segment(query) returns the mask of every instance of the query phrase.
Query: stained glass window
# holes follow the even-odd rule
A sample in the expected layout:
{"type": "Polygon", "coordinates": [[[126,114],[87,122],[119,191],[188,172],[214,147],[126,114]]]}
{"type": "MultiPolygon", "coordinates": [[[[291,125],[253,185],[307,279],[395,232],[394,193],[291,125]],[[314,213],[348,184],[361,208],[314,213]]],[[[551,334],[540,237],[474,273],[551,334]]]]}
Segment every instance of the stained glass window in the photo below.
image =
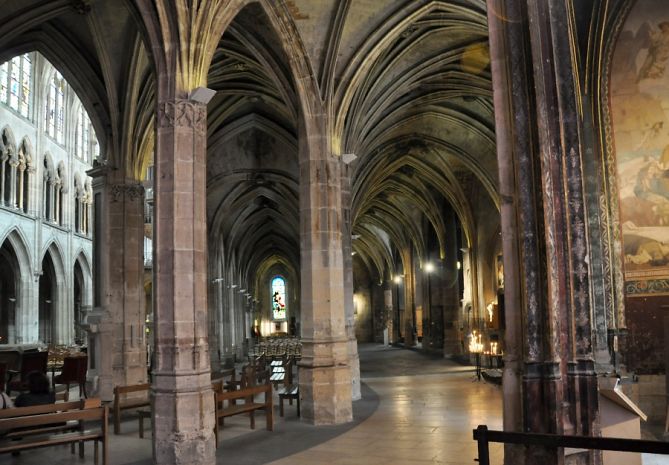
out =
{"type": "Polygon", "coordinates": [[[7,103],[8,93],[8,82],[9,62],[4,62],[0,67],[0,101],[3,103],[7,103]]]}
{"type": "Polygon", "coordinates": [[[32,83],[32,62],[30,53],[17,56],[6,62],[0,65],[0,102],[8,105],[25,117],[29,117],[30,103],[32,83]]]}
{"type": "Polygon", "coordinates": [[[29,116],[30,97],[32,65],[30,55],[27,54],[22,57],[21,76],[21,92],[19,106],[19,111],[22,116],[27,117],[29,116]]]}
{"type": "Polygon", "coordinates": [[[9,88],[10,92],[9,99],[9,106],[17,111],[19,107],[20,91],[20,76],[21,60],[21,56],[16,56],[11,60],[10,75],[10,81],[9,88]]]}
{"type": "Polygon", "coordinates": [[[88,161],[90,153],[89,132],[90,134],[90,122],[84,108],[82,106],[79,112],[76,130],[76,148],[75,152],[78,158],[88,161]]]}
{"type": "Polygon", "coordinates": [[[47,106],[47,112],[46,116],[47,122],[47,133],[59,143],[63,143],[64,109],[64,90],[65,82],[60,73],[56,71],[50,85],[47,106]]]}
{"type": "Polygon", "coordinates": [[[272,314],[273,320],[286,320],[286,284],[284,279],[280,276],[277,276],[272,279],[271,283],[272,305],[272,314]]]}

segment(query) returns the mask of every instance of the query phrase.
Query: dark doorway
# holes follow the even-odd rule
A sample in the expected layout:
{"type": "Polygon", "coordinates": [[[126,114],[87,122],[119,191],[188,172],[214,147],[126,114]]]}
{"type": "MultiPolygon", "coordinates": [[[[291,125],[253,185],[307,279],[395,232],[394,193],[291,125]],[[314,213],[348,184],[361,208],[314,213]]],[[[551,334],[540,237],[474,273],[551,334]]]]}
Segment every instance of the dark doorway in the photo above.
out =
{"type": "Polygon", "coordinates": [[[39,340],[49,345],[53,339],[53,320],[52,316],[57,297],[56,278],[55,268],[53,262],[50,252],[47,252],[42,262],[42,274],[39,281],[39,340]]]}
{"type": "Polygon", "coordinates": [[[18,261],[14,250],[10,243],[6,240],[0,249],[0,344],[7,344],[14,341],[15,329],[15,315],[17,303],[19,296],[19,282],[18,284],[19,270],[18,261]]]}
{"type": "Polygon", "coordinates": [[[84,334],[81,327],[82,321],[82,300],[84,285],[84,280],[83,273],[79,261],[76,261],[74,268],[74,313],[73,318],[75,341],[76,344],[81,345],[84,343],[84,334]]]}

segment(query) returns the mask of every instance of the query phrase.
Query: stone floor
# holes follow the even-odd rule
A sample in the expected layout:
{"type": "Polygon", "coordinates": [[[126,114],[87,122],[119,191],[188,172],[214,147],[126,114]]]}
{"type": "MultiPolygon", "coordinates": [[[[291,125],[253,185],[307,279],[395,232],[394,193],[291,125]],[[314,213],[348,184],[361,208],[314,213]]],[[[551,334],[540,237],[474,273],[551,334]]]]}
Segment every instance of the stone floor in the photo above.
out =
{"type": "MultiPolygon", "coordinates": [[[[486,424],[492,429],[501,429],[501,391],[499,387],[474,380],[473,367],[465,367],[417,352],[368,344],[360,346],[363,399],[354,403],[354,422],[346,425],[316,428],[300,422],[293,407],[287,406],[284,419],[277,414],[274,433],[262,429],[263,421],[257,418],[257,430],[251,431],[246,417],[233,417],[226,420],[217,452],[217,463],[241,465],[338,465],[475,464],[476,444],[472,439],[472,431],[478,424],[486,424]]],[[[138,439],[138,420],[129,414],[122,425],[123,433],[118,436],[110,435],[110,465],[151,465],[151,446],[150,433],[143,439],[138,439]]],[[[86,459],[82,460],[70,454],[68,446],[24,452],[18,457],[0,455],[0,465],[69,465],[93,463],[91,446],[87,446],[86,459]]],[[[502,464],[501,446],[492,444],[492,464],[502,464]]],[[[669,460],[662,458],[652,462],[648,456],[643,465],[669,464],[669,460]]]]}

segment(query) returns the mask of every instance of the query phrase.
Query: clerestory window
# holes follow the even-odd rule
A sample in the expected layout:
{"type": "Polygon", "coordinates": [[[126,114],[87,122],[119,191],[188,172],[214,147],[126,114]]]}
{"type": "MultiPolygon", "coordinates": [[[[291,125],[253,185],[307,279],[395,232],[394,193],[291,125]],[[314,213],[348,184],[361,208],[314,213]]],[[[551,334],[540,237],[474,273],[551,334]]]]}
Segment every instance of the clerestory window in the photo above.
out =
{"type": "Polygon", "coordinates": [[[19,55],[0,65],[0,102],[8,106],[19,113],[22,117],[29,118],[31,106],[32,86],[32,54],[19,55]]]}

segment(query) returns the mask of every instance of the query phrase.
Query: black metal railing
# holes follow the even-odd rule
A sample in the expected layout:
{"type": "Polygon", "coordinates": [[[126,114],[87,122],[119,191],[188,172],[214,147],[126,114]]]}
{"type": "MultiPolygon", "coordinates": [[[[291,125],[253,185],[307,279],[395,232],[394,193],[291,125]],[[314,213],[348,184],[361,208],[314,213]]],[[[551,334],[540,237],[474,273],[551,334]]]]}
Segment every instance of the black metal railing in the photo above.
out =
{"type": "Polygon", "coordinates": [[[512,444],[519,444],[552,448],[565,447],[583,449],[646,453],[669,455],[669,443],[655,441],[602,437],[576,436],[569,436],[549,434],[509,432],[490,430],[484,425],[479,425],[477,429],[473,430],[473,437],[478,443],[478,461],[480,465],[490,465],[489,458],[489,442],[512,444]]]}

